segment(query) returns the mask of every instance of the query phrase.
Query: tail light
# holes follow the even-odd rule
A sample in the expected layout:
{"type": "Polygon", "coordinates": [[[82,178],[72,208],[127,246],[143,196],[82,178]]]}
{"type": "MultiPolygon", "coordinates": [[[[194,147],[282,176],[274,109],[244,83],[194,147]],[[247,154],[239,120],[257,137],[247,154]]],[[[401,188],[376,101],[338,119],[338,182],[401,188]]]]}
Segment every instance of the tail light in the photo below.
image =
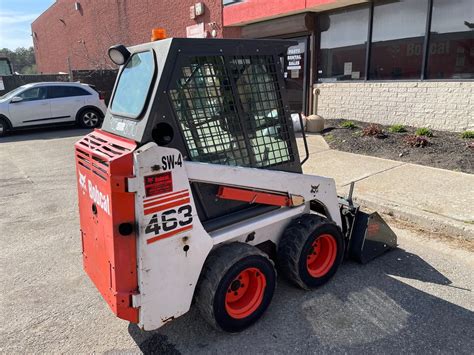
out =
{"type": "Polygon", "coordinates": [[[105,96],[103,92],[99,92],[99,99],[103,101],[104,99],[105,101],[105,96]]]}

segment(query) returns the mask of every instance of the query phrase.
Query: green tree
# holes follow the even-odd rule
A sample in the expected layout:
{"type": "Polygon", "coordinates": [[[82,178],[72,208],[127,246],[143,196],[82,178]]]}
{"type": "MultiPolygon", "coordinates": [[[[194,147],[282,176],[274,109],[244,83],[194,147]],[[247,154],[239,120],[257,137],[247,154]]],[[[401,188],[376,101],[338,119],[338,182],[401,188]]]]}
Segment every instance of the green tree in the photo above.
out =
{"type": "Polygon", "coordinates": [[[7,57],[10,61],[13,67],[13,71],[21,74],[36,74],[36,67],[33,47],[26,48],[20,47],[13,51],[6,48],[0,49],[0,57],[7,57]]]}

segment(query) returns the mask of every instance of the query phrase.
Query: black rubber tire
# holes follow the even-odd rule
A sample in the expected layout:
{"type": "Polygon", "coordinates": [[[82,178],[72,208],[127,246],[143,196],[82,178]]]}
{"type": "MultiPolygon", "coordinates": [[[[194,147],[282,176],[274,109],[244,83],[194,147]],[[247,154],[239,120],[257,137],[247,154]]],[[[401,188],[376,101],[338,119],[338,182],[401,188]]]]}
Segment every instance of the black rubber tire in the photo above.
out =
{"type": "Polygon", "coordinates": [[[86,108],[80,112],[77,118],[77,121],[80,127],[84,128],[88,128],[90,129],[100,127],[100,126],[102,122],[102,116],[98,110],[91,108],[86,108]],[[87,121],[92,119],[96,119],[95,123],[91,124],[88,124],[87,121]]]}
{"type": "Polygon", "coordinates": [[[198,284],[195,295],[195,302],[203,318],[212,326],[218,330],[223,330],[229,332],[239,332],[245,329],[257,321],[264,313],[268,307],[272,299],[276,284],[276,271],[273,263],[268,256],[258,249],[247,244],[234,242],[226,244],[211,252],[204,265],[198,284]],[[227,291],[231,283],[239,274],[243,270],[250,267],[259,269],[265,277],[266,281],[266,285],[261,303],[255,311],[245,318],[237,319],[230,316],[225,307],[225,299],[227,291]]]}
{"type": "Polygon", "coordinates": [[[343,236],[339,228],[335,223],[315,214],[305,214],[292,221],[285,230],[277,248],[277,264],[282,275],[296,285],[304,289],[311,289],[322,285],[329,281],[335,274],[343,259],[344,255],[344,241],[343,236]],[[312,249],[313,242],[323,234],[329,234],[334,237],[337,246],[335,259],[333,264],[325,274],[319,277],[314,277],[310,275],[307,266],[307,257],[312,249]]]}
{"type": "Polygon", "coordinates": [[[9,130],[10,130],[10,127],[8,123],[4,118],[0,117],[0,137],[3,137],[7,135],[9,130]]]}

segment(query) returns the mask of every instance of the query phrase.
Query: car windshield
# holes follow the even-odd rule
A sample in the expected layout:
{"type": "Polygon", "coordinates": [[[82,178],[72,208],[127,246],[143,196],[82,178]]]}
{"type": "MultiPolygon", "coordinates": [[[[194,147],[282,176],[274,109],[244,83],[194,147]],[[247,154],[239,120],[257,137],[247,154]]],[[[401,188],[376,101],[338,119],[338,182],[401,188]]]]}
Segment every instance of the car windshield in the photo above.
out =
{"type": "Polygon", "coordinates": [[[12,98],[24,89],[26,88],[23,86],[21,86],[11,91],[0,97],[0,100],[7,100],[12,98]]]}
{"type": "Polygon", "coordinates": [[[150,87],[154,72],[154,61],[152,51],[133,54],[121,73],[111,106],[112,113],[123,115],[135,118],[139,116],[143,109],[150,87]]]}

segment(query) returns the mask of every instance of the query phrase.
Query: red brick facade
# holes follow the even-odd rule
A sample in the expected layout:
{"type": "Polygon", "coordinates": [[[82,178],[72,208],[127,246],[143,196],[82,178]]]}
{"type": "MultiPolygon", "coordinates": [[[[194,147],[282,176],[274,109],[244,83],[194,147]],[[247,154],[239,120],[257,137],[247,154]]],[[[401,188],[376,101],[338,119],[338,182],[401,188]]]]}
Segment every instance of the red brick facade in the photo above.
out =
{"type": "Polygon", "coordinates": [[[192,25],[203,22],[206,30],[210,33],[212,29],[216,29],[218,37],[239,37],[239,28],[222,28],[222,0],[209,0],[201,1],[205,8],[204,14],[193,19],[190,18],[190,6],[200,1],[198,0],[58,0],[32,23],[33,38],[38,72],[47,73],[67,72],[76,69],[114,68],[113,64],[108,59],[107,50],[110,46],[119,43],[131,45],[150,41],[151,29],[155,27],[162,27],[166,29],[168,37],[186,37],[186,27],[192,25]],[[77,10],[75,2],[79,4],[77,10]]]}

